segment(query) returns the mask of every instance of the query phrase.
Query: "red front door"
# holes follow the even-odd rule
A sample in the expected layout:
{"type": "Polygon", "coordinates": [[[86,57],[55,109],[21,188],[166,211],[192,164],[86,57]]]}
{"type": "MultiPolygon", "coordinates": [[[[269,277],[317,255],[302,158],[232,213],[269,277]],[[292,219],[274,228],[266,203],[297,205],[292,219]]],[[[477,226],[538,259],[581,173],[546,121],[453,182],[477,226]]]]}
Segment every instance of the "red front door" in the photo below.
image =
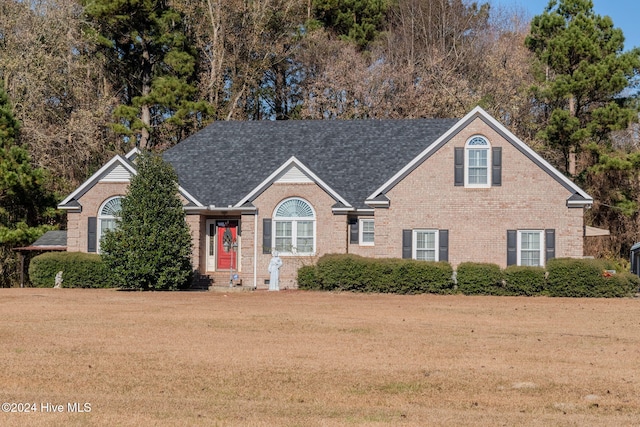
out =
{"type": "Polygon", "coordinates": [[[238,221],[216,221],[217,229],[217,251],[216,264],[217,270],[238,270],[237,261],[237,233],[238,221]]]}

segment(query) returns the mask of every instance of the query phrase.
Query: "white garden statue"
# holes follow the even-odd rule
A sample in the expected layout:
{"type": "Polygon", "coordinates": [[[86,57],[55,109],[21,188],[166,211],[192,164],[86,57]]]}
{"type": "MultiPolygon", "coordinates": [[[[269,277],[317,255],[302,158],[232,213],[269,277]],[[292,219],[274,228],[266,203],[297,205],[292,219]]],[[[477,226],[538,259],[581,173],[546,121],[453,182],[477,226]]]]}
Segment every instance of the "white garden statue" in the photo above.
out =
{"type": "Polygon", "coordinates": [[[269,291],[279,291],[279,270],[283,263],[281,259],[278,255],[278,251],[274,251],[273,256],[270,261],[269,265],[268,270],[270,274],[269,287],[269,291]]]}
{"type": "Polygon", "coordinates": [[[63,280],[62,276],[63,274],[63,272],[62,271],[58,271],[54,279],[54,288],[61,288],[63,280]]]}

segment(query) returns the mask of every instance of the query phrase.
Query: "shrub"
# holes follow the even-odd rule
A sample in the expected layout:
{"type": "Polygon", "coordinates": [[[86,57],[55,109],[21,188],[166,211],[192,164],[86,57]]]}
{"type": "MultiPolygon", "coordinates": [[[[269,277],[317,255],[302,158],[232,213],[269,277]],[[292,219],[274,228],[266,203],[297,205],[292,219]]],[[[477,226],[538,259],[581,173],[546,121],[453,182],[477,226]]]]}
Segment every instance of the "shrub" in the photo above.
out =
{"type": "Polygon", "coordinates": [[[609,282],[606,288],[609,294],[601,296],[608,297],[625,297],[632,296],[636,293],[640,292],[640,277],[627,271],[622,271],[605,278],[605,282],[609,282]]]}
{"type": "Polygon", "coordinates": [[[321,290],[358,290],[362,291],[366,284],[363,272],[364,268],[364,258],[356,255],[347,255],[329,254],[320,258],[317,265],[317,277],[321,290]]]}
{"type": "Polygon", "coordinates": [[[428,293],[441,293],[450,292],[452,288],[452,266],[444,261],[436,263],[412,260],[392,259],[376,259],[347,254],[330,254],[321,257],[314,269],[306,267],[301,268],[298,273],[299,286],[304,289],[338,290],[362,292],[396,293],[401,294],[428,293]]]}
{"type": "Polygon", "coordinates": [[[121,285],[131,289],[152,290],[175,290],[187,287],[192,276],[191,255],[191,237],[182,203],[178,195],[177,177],[171,165],[163,161],[159,156],[143,153],[137,159],[138,173],[132,179],[126,195],[122,201],[122,209],[117,220],[117,229],[106,233],[101,242],[101,248],[106,265],[111,269],[121,285]]]}
{"type": "Polygon", "coordinates": [[[616,297],[629,296],[637,290],[638,281],[633,275],[622,272],[606,277],[605,271],[610,266],[606,261],[595,259],[579,259],[560,258],[550,260],[547,264],[548,277],[547,286],[550,295],[558,297],[616,297]]]}
{"type": "Polygon", "coordinates": [[[503,272],[497,264],[485,263],[463,262],[458,266],[456,276],[457,280],[458,290],[463,293],[469,295],[507,295],[508,293],[503,284],[503,272]]]}
{"type": "Polygon", "coordinates": [[[538,295],[544,292],[546,286],[545,269],[541,267],[517,266],[513,265],[508,267],[504,270],[505,288],[506,293],[512,295],[522,295],[527,296],[538,295]]]}
{"type": "Polygon", "coordinates": [[[453,267],[447,262],[429,262],[413,260],[397,260],[398,264],[394,271],[394,283],[400,284],[401,288],[396,290],[396,293],[435,293],[440,294],[453,292],[453,286],[452,278],[453,274],[453,267]]]}
{"type": "Polygon", "coordinates": [[[41,287],[53,287],[56,275],[59,271],[63,272],[63,287],[80,288],[95,288],[114,287],[115,283],[112,273],[107,269],[100,256],[96,254],[89,254],[77,252],[49,252],[37,256],[32,259],[29,268],[29,279],[34,286],[41,287]]]}
{"type": "Polygon", "coordinates": [[[298,269],[297,276],[298,289],[309,290],[315,290],[320,289],[320,285],[316,277],[316,266],[308,265],[302,267],[298,269]]]}

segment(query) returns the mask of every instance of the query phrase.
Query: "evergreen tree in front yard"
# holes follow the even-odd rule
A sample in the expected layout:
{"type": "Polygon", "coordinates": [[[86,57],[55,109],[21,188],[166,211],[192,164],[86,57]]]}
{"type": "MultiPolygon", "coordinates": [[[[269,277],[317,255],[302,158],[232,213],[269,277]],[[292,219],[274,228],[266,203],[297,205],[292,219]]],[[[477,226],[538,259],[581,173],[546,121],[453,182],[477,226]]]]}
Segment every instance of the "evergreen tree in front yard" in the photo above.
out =
{"type": "Polygon", "coordinates": [[[19,138],[20,124],[13,114],[13,109],[6,93],[0,88],[0,286],[4,287],[17,285],[20,270],[17,255],[12,248],[30,244],[47,231],[55,229],[56,216],[54,195],[46,189],[47,176],[44,170],[33,166],[29,152],[17,142],[19,138]]]}
{"type": "Polygon", "coordinates": [[[182,203],[178,195],[177,175],[171,166],[156,155],[144,153],[137,158],[138,174],[132,178],[128,191],[122,202],[122,208],[115,232],[107,232],[101,243],[103,260],[116,277],[117,281],[123,288],[145,290],[177,290],[188,286],[192,271],[191,258],[191,238],[182,203]]]}

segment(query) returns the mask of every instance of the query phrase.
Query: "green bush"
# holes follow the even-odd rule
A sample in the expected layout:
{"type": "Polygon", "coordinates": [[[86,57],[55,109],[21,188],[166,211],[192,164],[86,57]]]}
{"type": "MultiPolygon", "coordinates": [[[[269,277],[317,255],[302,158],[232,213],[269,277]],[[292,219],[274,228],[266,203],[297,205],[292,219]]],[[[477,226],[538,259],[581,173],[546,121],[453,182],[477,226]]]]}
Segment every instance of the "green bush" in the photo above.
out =
{"type": "MultiPolygon", "coordinates": [[[[553,296],[580,297],[622,297],[632,295],[640,290],[640,278],[628,272],[621,272],[611,275],[604,273],[612,267],[611,262],[591,259],[555,259],[548,262],[547,269],[541,267],[511,266],[502,271],[497,264],[465,262],[459,265],[456,274],[458,291],[470,295],[519,295],[528,296],[546,294],[553,296]]],[[[342,290],[346,291],[408,294],[425,293],[454,293],[451,277],[453,270],[448,262],[429,262],[400,259],[377,259],[348,254],[332,254],[321,257],[316,266],[304,266],[298,270],[298,285],[300,289],[317,290],[342,290]]]]}
{"type": "Polygon", "coordinates": [[[59,271],[63,271],[62,278],[63,280],[62,287],[75,288],[95,288],[114,287],[115,285],[111,273],[102,261],[100,255],[75,252],[49,252],[37,256],[32,259],[29,266],[29,278],[32,284],[37,287],[53,287],[56,275],[59,271]]]}
{"type": "Polygon", "coordinates": [[[408,294],[423,293],[443,293],[450,292],[452,288],[452,266],[444,261],[436,263],[412,260],[392,259],[377,259],[348,254],[329,254],[320,258],[316,267],[302,267],[298,272],[298,281],[300,289],[338,290],[360,292],[370,292],[408,294]]]}
{"type": "Polygon", "coordinates": [[[509,294],[503,284],[503,272],[497,264],[485,263],[463,262],[458,266],[456,275],[458,290],[467,295],[507,295],[509,294]]]}
{"type": "Polygon", "coordinates": [[[365,258],[355,255],[328,254],[320,258],[317,265],[317,279],[322,290],[345,290],[362,291],[369,286],[364,276],[365,268],[365,258]]]}
{"type": "Polygon", "coordinates": [[[623,271],[606,278],[609,285],[607,288],[610,295],[602,295],[608,297],[628,297],[634,295],[640,291],[640,277],[627,271],[623,271]]]}
{"type": "Polygon", "coordinates": [[[413,260],[396,260],[397,264],[393,274],[395,279],[393,282],[398,284],[402,287],[394,292],[399,293],[433,293],[440,294],[453,292],[453,281],[452,283],[453,270],[452,266],[447,262],[429,262],[413,260]]]}
{"type": "Polygon", "coordinates": [[[625,272],[614,274],[609,277],[605,272],[610,267],[610,263],[597,259],[579,259],[560,258],[550,260],[547,264],[548,277],[547,286],[550,296],[563,297],[622,297],[631,295],[637,290],[638,280],[625,272]]]}
{"type": "Polygon", "coordinates": [[[505,288],[506,293],[510,295],[518,295],[529,296],[538,295],[544,292],[546,286],[545,269],[541,267],[517,266],[513,265],[508,267],[504,270],[505,288]]]}
{"type": "Polygon", "coordinates": [[[298,269],[297,276],[298,289],[309,290],[316,290],[320,289],[320,285],[316,277],[316,267],[311,265],[307,265],[302,267],[298,269]]]}

